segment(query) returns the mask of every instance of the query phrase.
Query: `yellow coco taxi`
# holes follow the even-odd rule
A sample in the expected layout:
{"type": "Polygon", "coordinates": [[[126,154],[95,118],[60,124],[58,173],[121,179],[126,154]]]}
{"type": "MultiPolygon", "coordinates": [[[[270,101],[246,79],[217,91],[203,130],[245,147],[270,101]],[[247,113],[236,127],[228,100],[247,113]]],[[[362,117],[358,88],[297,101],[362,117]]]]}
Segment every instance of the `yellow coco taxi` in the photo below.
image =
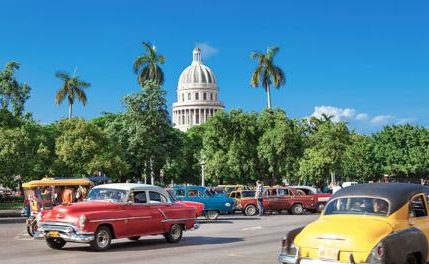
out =
{"type": "Polygon", "coordinates": [[[319,219],[307,226],[291,230],[282,241],[282,249],[279,258],[279,262],[292,264],[323,263],[331,264],[340,263],[368,263],[407,264],[426,263],[428,258],[429,219],[428,212],[428,200],[429,188],[416,184],[394,183],[356,185],[342,189],[333,195],[319,219]]]}

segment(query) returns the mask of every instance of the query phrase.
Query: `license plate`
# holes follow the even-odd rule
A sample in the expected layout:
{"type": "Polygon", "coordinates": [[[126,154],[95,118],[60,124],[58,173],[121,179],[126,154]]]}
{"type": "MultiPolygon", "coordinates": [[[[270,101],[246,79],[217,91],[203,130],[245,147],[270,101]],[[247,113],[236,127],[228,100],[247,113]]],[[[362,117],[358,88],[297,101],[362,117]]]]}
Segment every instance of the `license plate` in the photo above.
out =
{"type": "Polygon", "coordinates": [[[58,238],[60,237],[60,235],[58,231],[50,231],[49,233],[49,237],[58,238]]]}
{"type": "Polygon", "coordinates": [[[339,250],[337,249],[328,248],[321,247],[318,251],[318,258],[322,259],[333,260],[338,260],[339,250]]]}

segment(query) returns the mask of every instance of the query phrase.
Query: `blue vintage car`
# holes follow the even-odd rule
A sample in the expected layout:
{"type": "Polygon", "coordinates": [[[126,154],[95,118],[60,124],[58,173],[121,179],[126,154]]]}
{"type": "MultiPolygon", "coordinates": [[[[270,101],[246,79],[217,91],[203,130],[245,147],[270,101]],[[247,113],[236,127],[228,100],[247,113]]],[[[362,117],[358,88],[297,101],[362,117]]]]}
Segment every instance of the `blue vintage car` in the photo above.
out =
{"type": "Polygon", "coordinates": [[[174,186],[171,190],[175,196],[178,200],[187,201],[199,202],[205,204],[204,210],[204,214],[207,219],[212,220],[216,220],[220,213],[228,213],[234,211],[234,199],[230,198],[223,195],[214,195],[207,191],[205,187],[197,186],[174,186]]]}

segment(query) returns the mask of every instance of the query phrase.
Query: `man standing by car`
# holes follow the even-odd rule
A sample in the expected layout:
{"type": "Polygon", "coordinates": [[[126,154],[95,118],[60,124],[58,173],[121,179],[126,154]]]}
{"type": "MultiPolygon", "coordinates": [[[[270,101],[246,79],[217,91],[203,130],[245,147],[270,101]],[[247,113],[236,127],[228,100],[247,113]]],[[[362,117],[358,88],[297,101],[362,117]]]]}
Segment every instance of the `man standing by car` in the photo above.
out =
{"type": "Polygon", "coordinates": [[[256,187],[255,198],[257,201],[258,208],[259,212],[259,216],[263,216],[264,215],[263,200],[264,188],[262,183],[258,180],[256,183],[256,187]]]}

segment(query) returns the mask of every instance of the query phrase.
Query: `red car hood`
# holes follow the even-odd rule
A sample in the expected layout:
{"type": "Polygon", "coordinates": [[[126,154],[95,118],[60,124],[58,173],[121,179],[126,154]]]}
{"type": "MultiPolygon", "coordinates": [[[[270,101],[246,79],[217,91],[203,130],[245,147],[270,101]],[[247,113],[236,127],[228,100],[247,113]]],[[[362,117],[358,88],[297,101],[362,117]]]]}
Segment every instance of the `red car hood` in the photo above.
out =
{"type": "Polygon", "coordinates": [[[123,205],[111,202],[97,201],[84,201],[86,202],[81,202],[68,205],[60,205],[55,207],[51,210],[44,212],[42,221],[61,221],[68,222],[73,221],[83,213],[87,212],[104,211],[114,209],[123,205]]]}

